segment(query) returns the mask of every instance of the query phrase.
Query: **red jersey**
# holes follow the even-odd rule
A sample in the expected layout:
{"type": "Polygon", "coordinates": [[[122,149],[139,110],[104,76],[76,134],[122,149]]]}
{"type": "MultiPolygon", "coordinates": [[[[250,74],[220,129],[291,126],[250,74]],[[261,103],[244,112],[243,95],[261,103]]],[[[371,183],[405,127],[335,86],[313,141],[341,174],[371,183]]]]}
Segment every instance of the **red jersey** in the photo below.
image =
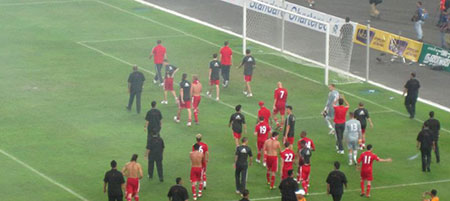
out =
{"type": "Polygon", "coordinates": [[[334,123],[339,124],[344,124],[346,121],[346,115],[349,108],[349,107],[340,105],[342,106],[333,106],[335,111],[334,118],[334,123]]]}
{"type": "Polygon", "coordinates": [[[286,149],[281,152],[281,156],[283,164],[283,169],[293,169],[293,164],[295,157],[295,152],[289,149],[286,149]]]}
{"type": "Polygon", "coordinates": [[[287,98],[288,93],[286,89],[284,88],[277,88],[274,93],[274,98],[276,101],[276,105],[285,105],[287,98]]]}
{"type": "Polygon", "coordinates": [[[154,47],[152,51],[154,60],[155,65],[156,64],[162,64],[164,60],[164,57],[166,53],[166,48],[160,44],[158,44],[158,45],[154,47]]]}
{"type": "Polygon", "coordinates": [[[302,149],[301,148],[301,142],[304,141],[305,141],[305,143],[306,147],[314,151],[315,150],[315,146],[312,140],[306,137],[303,138],[298,141],[298,150],[302,149]]]}
{"type": "Polygon", "coordinates": [[[362,162],[362,171],[372,171],[372,165],[374,160],[378,161],[381,159],[378,156],[370,151],[365,151],[367,152],[362,153],[359,158],[357,162],[359,163],[362,162]]]}
{"type": "Polygon", "coordinates": [[[257,124],[255,128],[255,132],[257,133],[257,137],[258,141],[264,141],[268,139],[268,133],[270,133],[271,129],[268,123],[264,122],[261,122],[257,124]]]}
{"type": "Polygon", "coordinates": [[[271,114],[270,110],[263,106],[262,106],[258,112],[258,117],[262,116],[263,118],[264,116],[264,122],[269,123],[269,119],[271,115],[271,114]]]}
{"type": "Polygon", "coordinates": [[[231,61],[232,51],[230,47],[229,46],[225,46],[220,49],[221,59],[221,61],[220,61],[222,65],[231,65],[231,61]]]}
{"type": "MultiPolygon", "coordinates": [[[[203,153],[208,152],[208,145],[202,142],[199,142],[195,144],[199,144],[200,148],[199,146],[199,152],[203,153]]],[[[192,148],[192,151],[194,151],[194,147],[195,143],[192,148]]]]}

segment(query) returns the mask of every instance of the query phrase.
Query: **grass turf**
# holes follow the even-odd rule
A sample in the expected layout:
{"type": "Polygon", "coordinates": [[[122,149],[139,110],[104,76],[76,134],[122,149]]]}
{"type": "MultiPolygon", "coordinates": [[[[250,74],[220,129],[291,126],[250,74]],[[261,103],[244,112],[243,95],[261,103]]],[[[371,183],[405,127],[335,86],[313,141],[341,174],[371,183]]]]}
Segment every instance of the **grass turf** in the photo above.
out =
{"type": "MultiPolygon", "coordinates": [[[[146,136],[143,130],[144,116],[126,112],[125,108],[128,98],[126,91],[126,79],[131,70],[130,64],[137,64],[143,68],[153,72],[153,66],[147,57],[157,38],[161,38],[168,51],[168,56],[172,64],[181,67],[174,80],[179,80],[182,72],[198,74],[206,89],[207,82],[208,63],[213,52],[217,52],[222,41],[229,40],[234,50],[234,67],[242,58],[239,39],[131,1],[112,0],[108,1],[81,1],[37,4],[32,1],[4,1],[0,2],[1,22],[3,29],[0,33],[0,57],[2,61],[0,77],[1,123],[0,148],[28,164],[49,177],[73,190],[89,200],[107,200],[101,191],[104,172],[109,169],[109,160],[116,159],[121,167],[134,152],[143,156],[146,136]]],[[[231,86],[221,91],[222,104],[204,97],[200,106],[200,125],[187,128],[184,123],[176,124],[171,120],[177,109],[170,97],[168,105],[157,105],[164,115],[162,135],[166,144],[164,159],[165,182],[141,180],[141,200],[165,200],[168,188],[174,184],[175,177],[181,176],[185,181],[185,186],[189,189],[189,161],[188,154],[196,133],[203,133],[205,142],[210,146],[211,159],[208,168],[208,188],[200,200],[239,200],[234,193],[234,172],[232,166],[234,155],[234,143],[227,122],[233,110],[230,106],[242,104],[247,118],[250,143],[255,153],[255,138],[251,134],[254,127],[258,101],[263,100],[270,106],[276,81],[282,81],[289,92],[288,103],[294,107],[294,113],[298,118],[296,126],[296,141],[301,130],[307,130],[317,147],[312,159],[311,187],[309,200],[331,199],[322,194],[326,189],[324,181],[335,160],[340,161],[349,180],[349,189],[359,189],[359,172],[346,165],[347,157],[338,155],[334,152],[334,138],[327,135],[327,129],[319,114],[323,107],[328,92],[326,87],[308,79],[323,83],[323,70],[296,64],[275,56],[255,54],[257,65],[252,83],[254,97],[246,98],[242,95],[243,81],[242,70],[232,69],[231,86]]],[[[375,129],[368,129],[368,142],[375,146],[374,151],[381,157],[393,157],[394,163],[374,165],[374,187],[435,181],[449,179],[449,148],[444,145],[449,143],[448,132],[443,132],[440,141],[441,146],[442,164],[432,164],[432,174],[421,174],[419,160],[407,161],[408,157],[415,154],[415,137],[421,126],[420,122],[406,118],[402,99],[399,95],[365,84],[337,86],[348,98],[353,109],[359,101],[365,102],[375,124],[375,129]],[[370,89],[376,89],[377,93],[365,93],[370,89]]],[[[75,200],[79,199],[25,168],[4,155],[0,155],[2,178],[0,186],[6,192],[1,200],[75,200]]],[[[446,182],[372,190],[372,200],[418,199],[423,191],[437,188],[440,197],[448,197],[450,184],[446,182]]],[[[265,183],[265,168],[256,164],[250,168],[248,187],[252,198],[279,197],[278,190],[269,191],[265,183]]],[[[162,100],[162,90],[147,82],[142,96],[144,111],[149,108],[150,100],[162,100]]],[[[432,107],[419,103],[417,107],[417,118],[424,119],[432,107]]],[[[450,120],[448,113],[434,109],[443,126],[450,120]]],[[[358,191],[345,193],[343,200],[353,200],[360,199],[358,191]]],[[[250,44],[251,48],[270,53],[266,48],[250,44]]],[[[182,122],[186,121],[186,112],[182,113],[182,122]]],[[[147,81],[151,80],[152,74],[146,73],[147,81]]],[[[147,168],[142,156],[139,160],[147,168]]]]}

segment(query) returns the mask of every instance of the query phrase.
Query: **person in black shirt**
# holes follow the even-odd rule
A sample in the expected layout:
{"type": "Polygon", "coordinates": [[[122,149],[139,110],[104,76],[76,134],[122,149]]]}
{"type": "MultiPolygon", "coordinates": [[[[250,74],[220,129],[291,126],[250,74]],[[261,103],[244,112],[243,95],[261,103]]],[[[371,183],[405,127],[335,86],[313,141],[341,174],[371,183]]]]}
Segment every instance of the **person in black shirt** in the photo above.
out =
{"type": "Polygon", "coordinates": [[[347,59],[351,52],[350,51],[353,44],[352,45],[353,33],[353,26],[350,22],[350,18],[346,16],[345,21],[346,23],[343,25],[342,26],[340,30],[340,44],[342,49],[347,59]]]}
{"type": "Polygon", "coordinates": [[[255,67],[255,60],[251,53],[250,49],[246,49],[246,54],[242,61],[242,63],[236,68],[242,68],[240,67],[244,66],[244,80],[246,83],[243,93],[248,97],[252,97],[253,96],[252,93],[250,83],[252,79],[253,70],[255,67]]]}
{"type": "Polygon", "coordinates": [[[241,105],[238,105],[235,107],[236,113],[232,114],[229,121],[229,127],[232,126],[233,135],[234,137],[236,146],[239,146],[239,140],[241,137],[242,132],[242,128],[244,128],[244,134],[246,134],[247,130],[246,125],[245,118],[243,114],[242,115],[240,111],[241,109],[241,105]]]}
{"type": "Polygon", "coordinates": [[[147,138],[147,145],[150,141],[151,137],[155,136],[159,136],[162,124],[161,120],[163,119],[161,112],[157,109],[156,108],[156,101],[152,101],[151,105],[152,109],[148,111],[145,118],[146,122],[144,128],[144,130],[146,130],[148,135],[147,138]]]}
{"type": "Polygon", "coordinates": [[[242,197],[244,197],[239,201],[249,201],[249,190],[245,189],[242,193],[242,197]]]}
{"type": "Polygon", "coordinates": [[[430,118],[424,122],[424,126],[428,126],[428,127],[431,131],[433,135],[434,145],[434,150],[436,157],[436,162],[439,163],[440,163],[440,155],[439,151],[438,142],[439,136],[440,124],[439,120],[435,119],[434,116],[434,111],[430,111],[429,114],[429,116],[430,118]]]}
{"type": "Polygon", "coordinates": [[[108,192],[108,197],[109,201],[122,201],[123,199],[123,193],[122,189],[125,190],[125,181],[123,175],[120,171],[117,170],[117,164],[115,160],[114,160],[112,161],[111,162],[111,167],[112,169],[110,171],[106,172],[104,179],[104,184],[103,191],[105,194],[107,190],[108,192]]]}
{"type": "Polygon", "coordinates": [[[422,158],[422,170],[423,172],[427,171],[430,172],[431,154],[431,149],[434,149],[434,144],[432,131],[425,125],[421,131],[419,133],[417,137],[417,148],[420,149],[422,158]]]}
{"type": "Polygon", "coordinates": [[[362,141],[360,145],[360,148],[361,150],[365,148],[365,133],[367,125],[367,120],[370,124],[371,128],[373,128],[373,123],[369,115],[368,109],[364,108],[364,103],[360,101],[359,106],[354,112],[354,117],[359,121],[361,125],[362,137],[362,141]]]}
{"type": "Polygon", "coordinates": [[[347,180],[345,174],[339,170],[340,166],[340,162],[336,161],[334,163],[335,170],[331,171],[328,176],[326,180],[327,186],[327,194],[331,194],[333,199],[333,201],[340,201],[344,192],[344,185],[346,189],[347,187],[347,180]]]}
{"type": "Polygon", "coordinates": [[[185,79],[187,79],[187,74],[185,73],[183,74],[182,75],[182,80],[179,85],[180,87],[179,106],[177,113],[178,114],[174,117],[174,121],[177,123],[181,122],[180,121],[180,117],[181,111],[183,109],[187,109],[188,113],[188,121],[187,126],[191,126],[191,83],[185,79]]]}
{"type": "Polygon", "coordinates": [[[162,164],[163,156],[163,152],[165,147],[163,139],[158,136],[156,136],[151,138],[150,143],[148,143],[146,149],[147,149],[146,154],[148,158],[148,176],[150,180],[151,178],[152,180],[153,176],[154,165],[156,161],[156,164],[159,178],[160,182],[163,182],[163,168],[162,164]]]}
{"type": "Polygon", "coordinates": [[[405,106],[407,110],[410,115],[410,118],[413,119],[415,115],[415,105],[417,101],[420,85],[419,81],[415,78],[416,76],[415,72],[411,73],[411,77],[407,82],[404,87],[403,95],[404,97],[406,93],[405,102],[405,106]]]}
{"type": "Polygon", "coordinates": [[[288,115],[285,121],[285,126],[283,142],[284,144],[286,141],[290,144],[294,144],[295,126],[295,116],[296,115],[292,114],[292,106],[286,106],[287,111],[287,115],[288,115]]]}
{"type": "Polygon", "coordinates": [[[297,201],[297,197],[295,192],[299,190],[299,188],[298,184],[293,178],[293,170],[289,170],[288,173],[288,178],[285,179],[280,183],[279,188],[282,196],[281,199],[283,201],[297,201]]]}
{"type": "Polygon", "coordinates": [[[183,182],[181,178],[179,177],[177,178],[176,179],[176,185],[172,186],[169,191],[168,194],[169,201],[188,201],[189,198],[188,193],[186,188],[182,186],[183,182]]]}
{"type": "Polygon", "coordinates": [[[221,70],[221,66],[220,63],[217,58],[217,53],[214,53],[213,55],[213,59],[209,64],[209,75],[210,87],[206,94],[210,97],[212,96],[211,93],[215,84],[216,88],[216,101],[220,100],[219,99],[220,89],[219,84],[220,86],[220,78],[219,74],[221,70]]]}
{"type": "Polygon", "coordinates": [[[143,86],[145,79],[143,73],[138,71],[138,68],[135,64],[133,67],[133,72],[129,75],[128,80],[128,92],[130,95],[129,99],[128,106],[126,107],[128,111],[131,111],[131,109],[134,99],[135,96],[136,98],[136,109],[138,114],[140,113],[141,107],[141,95],[143,86]]]}
{"type": "Polygon", "coordinates": [[[165,59],[163,63],[164,67],[165,65],[165,70],[164,89],[164,100],[160,102],[162,103],[160,104],[168,104],[167,96],[167,92],[170,91],[174,97],[175,101],[176,104],[177,100],[178,102],[176,94],[173,88],[173,79],[175,74],[178,70],[178,68],[173,65],[169,64],[168,60],[165,59]]]}
{"type": "Polygon", "coordinates": [[[243,194],[244,189],[246,188],[246,184],[247,174],[248,165],[252,166],[252,153],[251,148],[247,146],[248,142],[248,140],[245,136],[243,139],[242,137],[242,145],[237,147],[236,149],[235,156],[235,171],[236,193],[239,194],[243,194]],[[248,164],[248,158],[250,159],[248,164]]]}

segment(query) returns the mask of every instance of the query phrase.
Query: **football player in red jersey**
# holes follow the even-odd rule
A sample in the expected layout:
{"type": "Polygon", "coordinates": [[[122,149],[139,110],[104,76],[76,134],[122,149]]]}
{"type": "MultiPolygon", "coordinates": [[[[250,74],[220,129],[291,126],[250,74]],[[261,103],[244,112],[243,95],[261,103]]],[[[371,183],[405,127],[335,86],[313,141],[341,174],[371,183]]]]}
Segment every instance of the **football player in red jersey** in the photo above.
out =
{"type": "Polygon", "coordinates": [[[206,174],[207,164],[209,160],[209,156],[208,145],[200,140],[202,140],[202,135],[197,133],[196,138],[197,143],[194,144],[192,148],[192,151],[195,151],[195,147],[194,149],[195,144],[199,144],[199,152],[203,153],[205,158],[205,159],[202,165],[202,175],[201,179],[203,183],[203,189],[206,189],[206,183],[207,179],[206,174]]]}
{"type": "Polygon", "coordinates": [[[259,122],[255,127],[254,135],[257,136],[257,157],[256,162],[258,163],[262,162],[260,161],[261,157],[261,154],[263,154],[263,165],[265,168],[266,164],[266,157],[264,154],[264,149],[263,151],[265,141],[268,139],[268,133],[272,132],[271,131],[271,129],[268,123],[264,121],[264,117],[263,116],[259,116],[259,122]]]}
{"type": "Polygon", "coordinates": [[[358,162],[357,166],[358,170],[360,167],[360,163],[362,164],[361,173],[360,172],[361,180],[361,184],[360,182],[361,188],[361,196],[363,196],[370,197],[371,181],[373,180],[372,171],[372,167],[373,161],[387,162],[391,162],[392,160],[391,158],[383,159],[379,158],[377,155],[372,152],[372,145],[369,144],[367,147],[367,151],[361,154],[357,162],[358,162]],[[364,191],[365,181],[367,181],[367,190],[365,194],[364,195],[364,191]]]}
{"type": "Polygon", "coordinates": [[[280,130],[282,130],[282,127],[278,121],[277,116],[276,116],[279,112],[281,117],[281,122],[284,122],[285,109],[286,105],[287,98],[288,94],[287,90],[284,88],[283,87],[281,82],[278,82],[277,85],[278,86],[274,93],[273,115],[273,118],[280,130]]]}
{"type": "Polygon", "coordinates": [[[283,180],[288,177],[288,171],[293,169],[293,164],[295,161],[295,154],[293,150],[292,149],[292,145],[288,143],[290,142],[285,142],[284,145],[285,149],[281,152],[282,163],[281,166],[282,174],[281,179],[283,180]]]}
{"type": "Polygon", "coordinates": [[[264,144],[264,155],[266,155],[267,159],[267,173],[266,175],[268,184],[270,185],[270,190],[274,189],[275,177],[276,173],[278,170],[278,153],[282,152],[281,151],[281,148],[280,143],[278,140],[278,133],[273,131],[272,136],[272,137],[267,140],[264,144]]]}
{"type": "Polygon", "coordinates": [[[198,77],[197,75],[193,75],[193,81],[191,87],[192,100],[193,106],[194,120],[196,124],[199,124],[198,113],[199,113],[199,109],[198,107],[200,103],[201,99],[202,85],[198,79],[198,77]]]}
{"type": "Polygon", "coordinates": [[[194,144],[194,151],[190,152],[191,166],[191,174],[190,178],[192,190],[193,198],[193,200],[197,200],[197,196],[202,197],[203,184],[201,181],[202,168],[202,164],[204,163],[205,158],[204,154],[199,151],[200,145],[198,144],[194,144]],[[197,183],[199,184],[198,190],[199,190],[197,195],[196,188],[197,183]]]}
{"type": "Polygon", "coordinates": [[[269,109],[264,106],[264,102],[262,101],[260,101],[259,104],[260,108],[258,112],[258,117],[264,117],[264,121],[270,125],[271,125],[272,121],[270,117],[271,117],[271,113],[269,109]]]}
{"type": "MultiPolygon", "coordinates": [[[[315,151],[315,146],[312,140],[311,139],[306,137],[307,136],[307,132],[306,131],[302,131],[300,134],[301,139],[298,141],[297,145],[298,147],[297,152],[299,155],[301,148],[301,144],[304,140],[305,143],[305,146],[311,150],[311,151],[315,151]]],[[[300,167],[298,171],[297,181],[300,181],[301,177],[300,167]]],[[[301,157],[299,156],[298,156],[299,158],[301,157]]]]}

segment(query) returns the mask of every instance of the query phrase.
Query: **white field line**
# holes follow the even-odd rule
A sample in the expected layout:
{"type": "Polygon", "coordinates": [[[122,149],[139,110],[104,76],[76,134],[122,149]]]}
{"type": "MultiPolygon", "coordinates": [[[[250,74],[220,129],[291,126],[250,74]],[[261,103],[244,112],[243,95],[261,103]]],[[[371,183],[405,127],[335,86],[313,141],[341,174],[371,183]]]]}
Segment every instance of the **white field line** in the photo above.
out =
{"type": "Polygon", "coordinates": [[[87,201],[89,200],[64,185],[56,181],[44,174],[34,168],[17,158],[13,156],[5,151],[1,149],[0,148],[0,153],[1,153],[9,158],[14,161],[18,163],[26,168],[31,171],[45,179],[51,183],[59,187],[73,195],[83,201],[87,201]]]}
{"type": "MultiPolygon", "coordinates": [[[[241,37],[240,35],[235,33],[210,24],[188,16],[179,13],[156,5],[150,3],[142,0],[134,0],[140,3],[160,10],[168,13],[188,20],[211,28],[224,32],[237,37],[241,37]]],[[[135,16],[144,20],[152,22],[187,35],[191,37],[212,45],[218,47],[222,47],[217,44],[200,37],[193,35],[168,25],[154,20],[141,15],[139,15],[129,11],[104,2],[99,0],[96,1],[103,4],[120,11],[135,16]]],[[[260,63],[263,63],[279,70],[296,76],[301,78],[323,86],[323,83],[305,76],[299,74],[285,69],[267,62],[259,60],[260,63]]],[[[343,90],[339,90],[342,92],[370,103],[388,110],[391,110],[396,113],[402,116],[408,117],[408,115],[388,107],[358,96],[349,92],[343,90]]],[[[449,111],[450,109],[444,107],[426,100],[419,98],[423,102],[433,106],[444,111],[449,111]]],[[[390,89],[390,88],[375,82],[368,82],[371,84],[390,91],[397,92],[390,89]]],[[[441,130],[450,133],[450,130],[441,127],[441,130]]],[[[416,121],[423,123],[423,120],[415,118],[416,121]]],[[[237,52],[235,53],[242,55],[242,53],[237,52]]]]}
{"type": "Polygon", "coordinates": [[[168,38],[184,37],[188,37],[185,35],[179,34],[181,35],[172,35],[154,36],[146,36],[142,37],[126,38],[109,39],[99,40],[93,40],[79,41],[79,43],[98,43],[107,42],[124,41],[136,40],[151,39],[168,38]]]}
{"type": "Polygon", "coordinates": [[[58,4],[67,3],[80,2],[93,1],[91,0],[69,0],[65,1],[48,1],[32,2],[28,2],[10,3],[0,3],[0,7],[11,6],[21,6],[34,5],[51,4],[58,4]]]}
{"type": "MultiPolygon", "coordinates": [[[[390,185],[375,187],[370,188],[373,190],[375,190],[397,188],[407,187],[412,186],[425,185],[429,184],[446,183],[450,182],[450,179],[443,179],[445,180],[440,180],[425,182],[419,182],[402,184],[390,185]]],[[[273,200],[278,199],[278,200],[282,197],[278,196],[273,196],[275,197],[256,198],[252,198],[251,200],[273,200]]],[[[310,196],[325,195],[328,193],[324,192],[319,192],[317,193],[310,193],[309,197],[310,196]]],[[[353,189],[349,190],[345,190],[345,192],[357,192],[361,190],[359,189],[353,189]]]]}
{"type": "MultiPolygon", "coordinates": [[[[135,65],[125,60],[112,55],[94,47],[88,45],[83,42],[77,42],[77,44],[81,45],[87,48],[97,52],[103,55],[108,57],[125,64],[131,66],[135,65]]],[[[233,109],[236,107],[232,105],[227,103],[220,100],[219,101],[215,101],[215,100],[202,93],[202,96],[212,100],[230,108],[233,109]]],[[[242,113],[246,114],[255,118],[257,118],[257,116],[251,113],[244,110],[241,110],[242,113]]],[[[148,73],[152,75],[155,75],[155,73],[151,71],[144,68],[139,68],[143,71],[148,73]]]]}

